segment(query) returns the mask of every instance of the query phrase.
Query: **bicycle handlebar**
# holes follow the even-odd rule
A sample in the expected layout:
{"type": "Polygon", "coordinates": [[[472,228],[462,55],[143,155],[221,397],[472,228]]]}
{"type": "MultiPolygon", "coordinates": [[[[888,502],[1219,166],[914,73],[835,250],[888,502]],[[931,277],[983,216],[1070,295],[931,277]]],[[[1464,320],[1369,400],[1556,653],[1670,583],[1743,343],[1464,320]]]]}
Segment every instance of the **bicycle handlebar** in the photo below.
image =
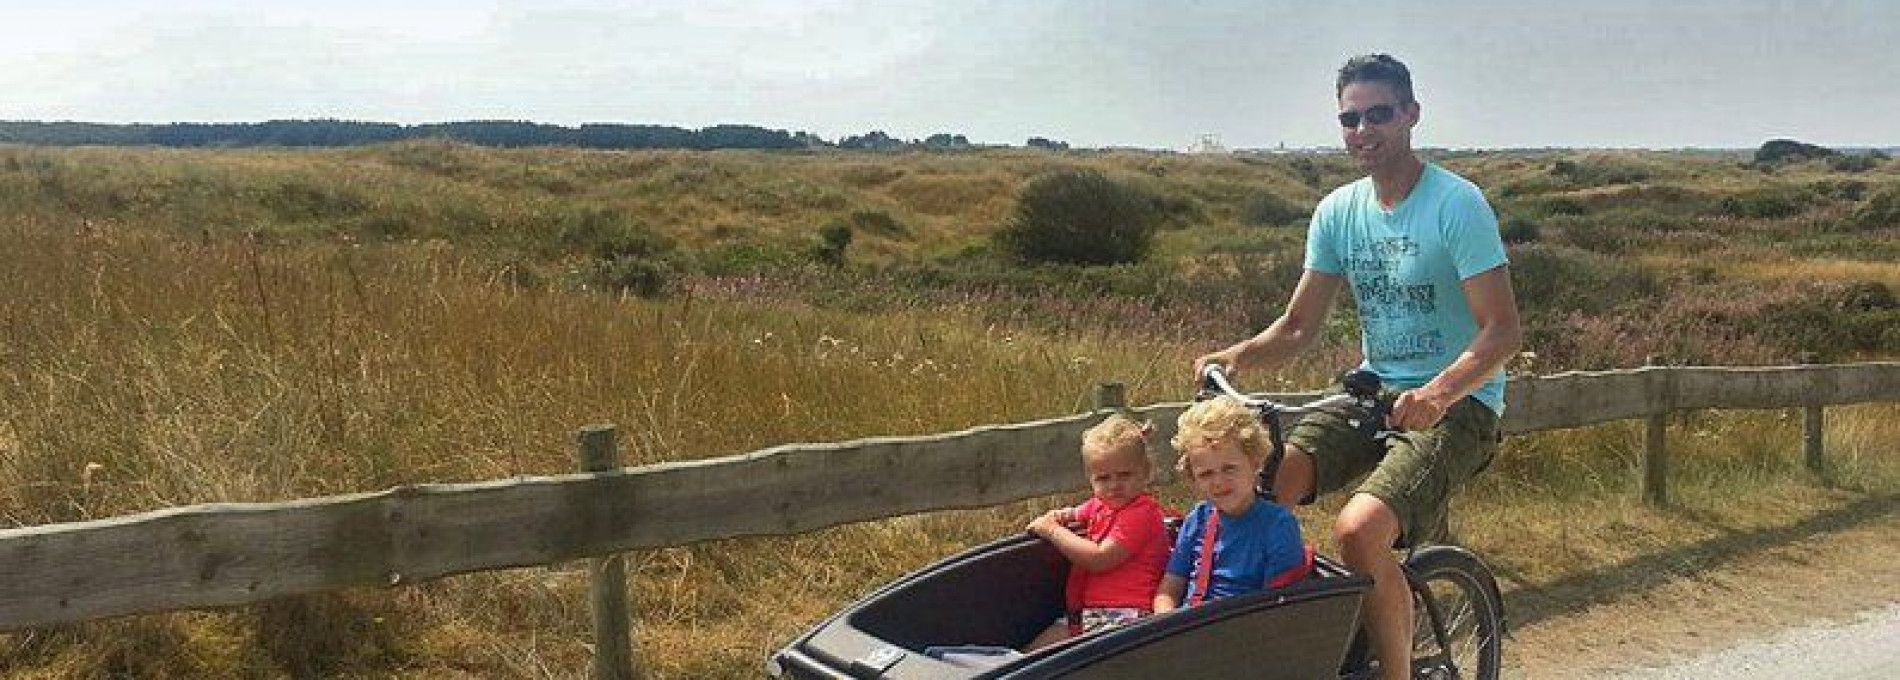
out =
{"type": "Polygon", "coordinates": [[[1225,367],[1218,364],[1209,364],[1202,368],[1202,389],[1196,400],[1224,394],[1259,412],[1262,421],[1270,421],[1277,428],[1280,417],[1287,415],[1303,415],[1342,405],[1356,404],[1366,410],[1364,419],[1355,418],[1348,421],[1352,427],[1375,439],[1382,439],[1397,433],[1386,426],[1386,417],[1391,412],[1392,402],[1380,398],[1382,382],[1377,373],[1364,369],[1355,369],[1342,376],[1343,392],[1298,405],[1286,404],[1244,394],[1234,387],[1227,377],[1225,367]]]}
{"type": "Polygon", "coordinates": [[[1302,415],[1333,406],[1352,403],[1376,401],[1381,384],[1378,376],[1370,371],[1356,370],[1347,374],[1344,380],[1346,392],[1325,397],[1300,405],[1285,404],[1264,398],[1248,396],[1235,388],[1227,378],[1225,368],[1218,364],[1209,364],[1203,368],[1202,394],[1208,396],[1224,394],[1251,408],[1266,409],[1281,415],[1302,415]]]}

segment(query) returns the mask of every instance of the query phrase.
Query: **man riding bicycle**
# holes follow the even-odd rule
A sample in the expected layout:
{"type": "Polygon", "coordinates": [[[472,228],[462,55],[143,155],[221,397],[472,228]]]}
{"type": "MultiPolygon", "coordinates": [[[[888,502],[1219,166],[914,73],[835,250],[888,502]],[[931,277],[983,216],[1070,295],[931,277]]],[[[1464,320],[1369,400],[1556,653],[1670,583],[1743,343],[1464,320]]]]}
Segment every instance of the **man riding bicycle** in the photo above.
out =
{"type": "Polygon", "coordinates": [[[1438,540],[1450,496],[1486,466],[1495,454],[1505,386],[1504,366],[1523,340],[1496,217],[1476,185],[1438,166],[1421,161],[1411,147],[1411,131],[1421,116],[1406,66],[1383,54],[1354,57],[1339,70],[1336,89],[1344,145],[1368,176],[1334,190],[1315,209],[1308,231],[1305,269],[1282,316],[1257,335],[1195,361],[1196,381],[1206,364],[1221,363],[1234,373],[1277,366],[1315,342],[1340,287],[1350,285],[1361,323],[1365,365],[1399,391],[1386,425],[1404,433],[1377,440],[1367,438],[1345,412],[1317,413],[1301,421],[1287,435],[1287,454],[1273,481],[1277,502],[1288,505],[1310,503],[1317,493],[1337,490],[1366,474],[1334,523],[1334,540],[1347,566],[1375,580],[1363,614],[1385,680],[1409,680],[1413,607],[1410,592],[1391,547],[1438,540]]]}

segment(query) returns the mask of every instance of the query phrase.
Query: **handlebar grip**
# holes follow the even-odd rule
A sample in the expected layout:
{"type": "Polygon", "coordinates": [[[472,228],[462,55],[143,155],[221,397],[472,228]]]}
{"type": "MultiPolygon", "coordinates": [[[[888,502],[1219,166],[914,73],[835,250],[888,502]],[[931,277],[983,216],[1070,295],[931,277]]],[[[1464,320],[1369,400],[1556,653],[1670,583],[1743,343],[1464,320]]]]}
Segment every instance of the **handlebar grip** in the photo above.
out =
{"type": "Polygon", "coordinates": [[[1361,368],[1349,371],[1341,378],[1345,392],[1359,401],[1367,410],[1367,415],[1364,421],[1359,424],[1359,429],[1370,437],[1387,430],[1386,420],[1394,405],[1390,400],[1380,398],[1382,383],[1381,377],[1371,370],[1361,368]]]}
{"type": "Polygon", "coordinates": [[[1354,369],[1343,376],[1342,381],[1345,391],[1355,398],[1365,400],[1376,399],[1382,387],[1382,380],[1375,372],[1365,369],[1354,369]]]}
{"type": "Polygon", "coordinates": [[[1225,367],[1217,363],[1211,363],[1202,367],[1199,388],[1194,400],[1199,401],[1215,397],[1223,393],[1220,384],[1220,379],[1225,377],[1225,367]]]}
{"type": "Polygon", "coordinates": [[[1393,403],[1389,400],[1374,400],[1373,405],[1368,410],[1366,420],[1360,428],[1366,435],[1376,437],[1381,433],[1392,432],[1387,423],[1388,417],[1392,411],[1393,403]]]}

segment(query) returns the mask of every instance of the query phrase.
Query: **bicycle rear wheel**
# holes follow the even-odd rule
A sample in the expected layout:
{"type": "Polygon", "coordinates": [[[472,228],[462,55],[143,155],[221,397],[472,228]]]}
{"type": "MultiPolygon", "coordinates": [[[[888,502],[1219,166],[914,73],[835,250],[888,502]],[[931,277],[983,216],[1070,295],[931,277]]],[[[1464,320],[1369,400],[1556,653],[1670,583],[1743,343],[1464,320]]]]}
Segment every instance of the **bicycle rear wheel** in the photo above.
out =
{"type": "Polygon", "coordinates": [[[1417,551],[1406,564],[1414,591],[1413,678],[1434,680],[1497,680],[1500,673],[1502,641],[1504,626],[1501,600],[1495,579],[1488,568],[1472,552],[1452,546],[1430,546],[1417,551]]]}

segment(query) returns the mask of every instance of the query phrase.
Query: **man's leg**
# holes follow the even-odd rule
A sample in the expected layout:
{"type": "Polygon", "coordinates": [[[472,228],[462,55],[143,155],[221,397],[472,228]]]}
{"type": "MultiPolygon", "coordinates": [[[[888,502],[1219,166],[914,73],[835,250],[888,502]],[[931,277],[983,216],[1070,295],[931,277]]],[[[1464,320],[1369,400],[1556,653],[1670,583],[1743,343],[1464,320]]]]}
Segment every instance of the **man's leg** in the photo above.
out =
{"type": "Polygon", "coordinates": [[[1316,471],[1312,456],[1298,446],[1290,444],[1286,446],[1286,452],[1274,477],[1274,500],[1290,509],[1297,507],[1302,501],[1313,494],[1316,483],[1316,471]]]}
{"type": "Polygon", "coordinates": [[[1385,502],[1370,494],[1358,493],[1350,499],[1334,525],[1334,538],[1346,565],[1356,572],[1373,578],[1373,587],[1365,601],[1362,616],[1374,653],[1381,663],[1383,680],[1410,680],[1410,670],[1413,623],[1413,604],[1410,590],[1398,561],[1391,548],[1401,532],[1401,525],[1397,515],[1385,502]]]}

